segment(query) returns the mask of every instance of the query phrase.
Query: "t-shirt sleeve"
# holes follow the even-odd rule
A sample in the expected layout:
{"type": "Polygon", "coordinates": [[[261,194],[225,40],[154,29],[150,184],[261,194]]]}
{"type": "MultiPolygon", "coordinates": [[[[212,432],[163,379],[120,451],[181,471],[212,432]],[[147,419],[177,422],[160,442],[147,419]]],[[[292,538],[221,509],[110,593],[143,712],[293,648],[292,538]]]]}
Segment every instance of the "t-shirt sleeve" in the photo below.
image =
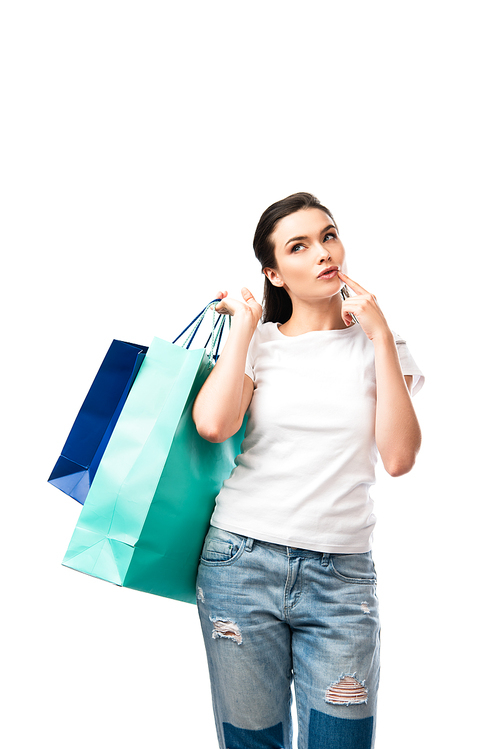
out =
{"type": "Polygon", "coordinates": [[[394,336],[403,375],[413,375],[413,381],[410,393],[413,398],[422,388],[425,380],[425,377],[412,356],[404,339],[399,334],[392,331],[394,336]]]}

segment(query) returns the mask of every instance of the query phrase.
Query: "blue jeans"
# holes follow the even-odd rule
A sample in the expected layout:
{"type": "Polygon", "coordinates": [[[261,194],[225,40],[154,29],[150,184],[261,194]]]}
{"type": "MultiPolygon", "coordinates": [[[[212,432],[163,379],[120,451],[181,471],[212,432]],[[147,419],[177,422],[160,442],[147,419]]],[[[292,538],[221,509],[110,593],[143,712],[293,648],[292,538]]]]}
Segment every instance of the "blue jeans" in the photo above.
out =
{"type": "Polygon", "coordinates": [[[375,572],[371,552],[355,554],[330,554],[266,543],[210,526],[202,552],[197,579],[198,608],[207,654],[218,738],[221,749],[292,749],[291,684],[293,678],[296,701],[299,749],[370,749],[374,744],[379,665],[380,632],[375,572]]]}

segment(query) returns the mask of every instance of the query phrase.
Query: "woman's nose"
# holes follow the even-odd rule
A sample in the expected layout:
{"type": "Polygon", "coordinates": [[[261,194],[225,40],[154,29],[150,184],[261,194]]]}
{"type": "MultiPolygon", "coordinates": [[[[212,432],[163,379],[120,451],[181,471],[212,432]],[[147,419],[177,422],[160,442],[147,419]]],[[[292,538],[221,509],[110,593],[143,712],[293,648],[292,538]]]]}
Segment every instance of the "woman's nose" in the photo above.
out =
{"type": "Polygon", "coordinates": [[[319,248],[319,252],[320,262],[330,257],[330,254],[328,249],[324,244],[320,244],[318,250],[319,248]]]}

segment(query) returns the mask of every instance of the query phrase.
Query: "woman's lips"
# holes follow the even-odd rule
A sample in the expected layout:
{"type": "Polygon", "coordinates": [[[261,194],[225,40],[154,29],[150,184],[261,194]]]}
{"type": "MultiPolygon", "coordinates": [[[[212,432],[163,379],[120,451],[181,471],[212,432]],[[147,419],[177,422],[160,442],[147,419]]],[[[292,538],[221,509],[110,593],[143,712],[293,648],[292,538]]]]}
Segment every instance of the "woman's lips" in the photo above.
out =
{"type": "Polygon", "coordinates": [[[323,272],[323,273],[318,276],[318,279],[325,279],[327,280],[332,278],[338,275],[338,268],[333,268],[323,272]]]}

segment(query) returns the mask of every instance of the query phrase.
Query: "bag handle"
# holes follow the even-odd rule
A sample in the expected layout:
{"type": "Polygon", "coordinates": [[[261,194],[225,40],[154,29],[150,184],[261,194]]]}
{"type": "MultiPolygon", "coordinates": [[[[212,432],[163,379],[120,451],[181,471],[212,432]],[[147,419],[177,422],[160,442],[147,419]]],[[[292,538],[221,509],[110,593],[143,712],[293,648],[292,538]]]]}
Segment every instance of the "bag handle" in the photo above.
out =
{"type": "MultiPolygon", "coordinates": [[[[206,349],[211,340],[211,345],[209,357],[216,362],[219,355],[218,353],[225,324],[226,316],[215,312],[215,304],[213,308],[212,329],[204,347],[206,349]],[[216,315],[218,315],[218,319],[216,321],[216,315]]],[[[184,348],[189,349],[206,315],[212,304],[222,301],[218,298],[208,303],[204,308],[171,343],[176,343],[183,334],[189,331],[187,336],[181,345],[184,348]]],[[[231,321],[229,318],[229,330],[231,327],[231,321]]]]}

